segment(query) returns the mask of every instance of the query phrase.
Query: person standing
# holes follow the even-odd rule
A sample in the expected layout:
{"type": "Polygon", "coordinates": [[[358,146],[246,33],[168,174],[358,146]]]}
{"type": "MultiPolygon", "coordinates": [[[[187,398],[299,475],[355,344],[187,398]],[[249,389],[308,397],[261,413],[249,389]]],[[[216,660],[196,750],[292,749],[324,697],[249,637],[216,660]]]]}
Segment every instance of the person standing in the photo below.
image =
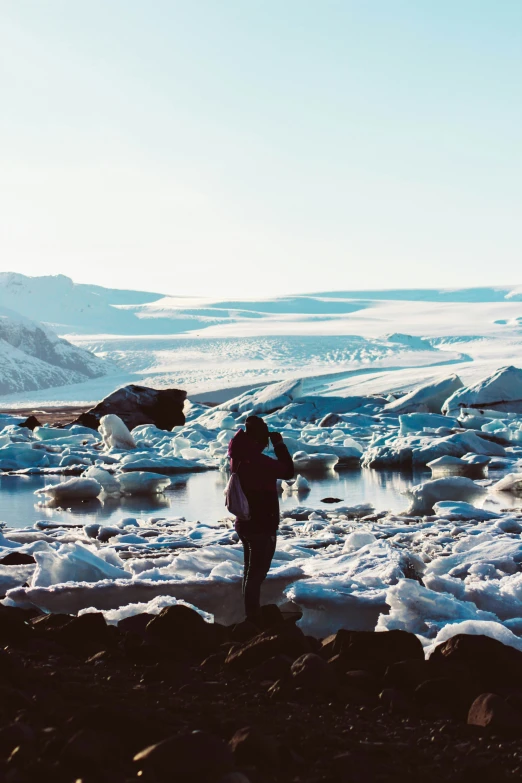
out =
{"type": "Polygon", "coordinates": [[[261,586],[268,573],[275,552],[277,533],[279,522],[279,503],[277,479],[291,479],[294,474],[293,460],[279,432],[270,432],[262,418],[252,415],[246,419],[244,430],[240,429],[230,441],[228,451],[231,471],[238,474],[242,489],[249,503],[250,520],[236,520],[235,527],[244,549],[244,572],[242,586],[246,618],[255,623],[259,620],[260,610],[260,594],[261,586]],[[276,455],[274,459],[263,453],[271,441],[276,455]]]}

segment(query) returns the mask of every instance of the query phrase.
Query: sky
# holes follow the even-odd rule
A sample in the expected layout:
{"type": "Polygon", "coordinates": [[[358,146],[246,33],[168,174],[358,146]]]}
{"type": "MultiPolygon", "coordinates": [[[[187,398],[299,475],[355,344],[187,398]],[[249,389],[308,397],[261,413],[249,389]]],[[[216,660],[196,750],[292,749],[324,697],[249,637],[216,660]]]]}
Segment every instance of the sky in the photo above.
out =
{"type": "Polygon", "coordinates": [[[0,0],[0,271],[17,271],[28,275],[65,274],[80,282],[182,295],[251,297],[336,289],[521,284],[522,243],[522,2],[518,0],[135,0],[0,0]]]}

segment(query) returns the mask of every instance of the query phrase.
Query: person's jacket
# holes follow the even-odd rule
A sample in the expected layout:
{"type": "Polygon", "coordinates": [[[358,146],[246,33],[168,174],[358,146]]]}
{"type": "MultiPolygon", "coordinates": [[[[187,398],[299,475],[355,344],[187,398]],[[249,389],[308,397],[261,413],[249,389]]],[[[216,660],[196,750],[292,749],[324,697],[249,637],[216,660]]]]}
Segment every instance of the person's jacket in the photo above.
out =
{"type": "Polygon", "coordinates": [[[277,479],[291,479],[294,474],[293,460],[282,440],[274,446],[276,460],[264,454],[262,445],[248,436],[244,430],[240,429],[229,443],[230,470],[238,474],[242,488],[250,506],[250,521],[236,521],[236,529],[239,534],[275,533],[279,524],[279,503],[277,479]]]}

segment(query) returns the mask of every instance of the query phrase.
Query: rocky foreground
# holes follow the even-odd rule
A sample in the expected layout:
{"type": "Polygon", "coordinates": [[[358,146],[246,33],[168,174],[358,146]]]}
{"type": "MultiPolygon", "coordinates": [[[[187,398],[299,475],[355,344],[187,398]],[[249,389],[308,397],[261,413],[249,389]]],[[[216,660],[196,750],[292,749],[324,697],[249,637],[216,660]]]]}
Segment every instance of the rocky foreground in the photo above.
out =
{"type": "Polygon", "coordinates": [[[12,783],[39,781],[96,783],[115,782],[246,783],[340,781],[492,782],[519,780],[522,774],[522,653],[485,636],[456,636],[438,647],[428,661],[416,636],[402,631],[377,633],[341,631],[322,641],[306,636],[275,607],[264,607],[262,629],[246,623],[228,627],[206,623],[198,613],[180,605],[167,608],[158,615],[136,615],[109,627],[99,612],[77,616],[36,614],[34,610],[0,608],[0,690],[0,780],[12,783]]]}

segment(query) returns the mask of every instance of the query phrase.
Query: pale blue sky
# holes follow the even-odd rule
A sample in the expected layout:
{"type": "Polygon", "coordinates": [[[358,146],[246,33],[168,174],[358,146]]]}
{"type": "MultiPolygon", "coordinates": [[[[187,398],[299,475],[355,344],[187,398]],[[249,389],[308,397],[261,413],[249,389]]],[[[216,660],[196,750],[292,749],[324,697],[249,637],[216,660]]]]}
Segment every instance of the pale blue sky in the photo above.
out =
{"type": "Polygon", "coordinates": [[[453,286],[522,282],[522,0],[13,0],[0,0],[0,271],[14,270],[29,274],[67,274],[79,282],[165,291],[174,294],[247,296],[362,287],[453,286]]]}

